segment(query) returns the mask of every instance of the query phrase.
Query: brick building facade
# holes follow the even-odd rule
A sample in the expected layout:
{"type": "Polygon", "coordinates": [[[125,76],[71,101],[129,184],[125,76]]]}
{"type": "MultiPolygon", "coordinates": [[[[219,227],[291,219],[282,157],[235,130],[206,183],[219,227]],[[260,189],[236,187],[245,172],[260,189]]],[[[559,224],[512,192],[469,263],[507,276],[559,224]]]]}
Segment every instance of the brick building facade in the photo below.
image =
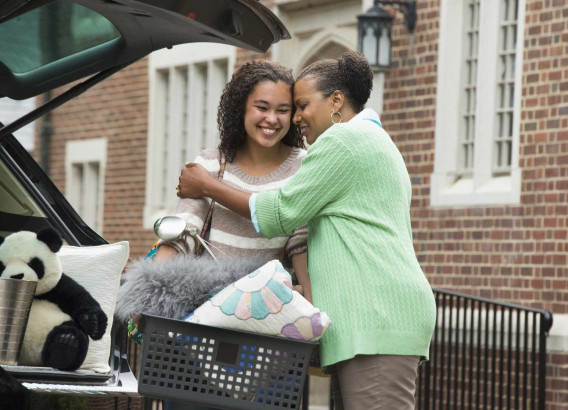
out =
{"type": "MultiPolygon", "coordinates": [[[[568,204],[568,18],[568,3],[564,0],[521,0],[516,2],[522,35],[516,59],[512,57],[511,84],[516,80],[518,108],[511,115],[512,133],[510,174],[497,174],[492,190],[469,191],[464,203],[443,199],[454,187],[441,189],[433,180],[446,159],[438,156],[440,140],[437,134],[447,119],[444,112],[452,106],[440,106],[441,89],[447,89],[440,72],[451,73],[453,62],[440,57],[448,43],[452,28],[442,18],[453,17],[447,0],[417,0],[417,28],[409,34],[398,12],[392,32],[392,70],[385,75],[383,88],[375,91],[380,93],[382,122],[403,154],[413,183],[412,221],[417,256],[432,286],[549,310],[556,316],[549,344],[548,367],[547,410],[568,408],[568,204]],[[491,199],[475,201],[500,188],[503,181],[513,184],[512,194],[502,201],[491,199]],[[519,175],[516,189],[515,171],[519,175]]],[[[50,176],[62,191],[66,192],[65,148],[68,141],[101,138],[107,139],[107,155],[104,173],[104,209],[101,233],[109,241],[130,240],[132,257],[142,256],[154,241],[154,235],[143,221],[147,175],[149,100],[149,64],[146,58],[124,70],[52,113],[54,132],[50,145],[50,176]]],[[[320,41],[321,47],[314,47],[305,37],[317,38],[301,20],[301,15],[338,15],[337,32],[346,31],[345,41],[338,39],[334,44],[355,47],[356,15],[345,16],[342,8],[349,7],[362,11],[370,6],[368,1],[340,2],[330,0],[266,2],[278,12],[287,26],[292,25],[296,50],[311,49],[314,56],[330,54],[329,43],[320,41]]],[[[267,55],[297,69],[302,62],[283,43],[267,55]]],[[[258,55],[238,49],[235,61],[236,66],[258,55]]],[[[488,2],[471,0],[466,6],[483,7],[488,2]]],[[[479,44],[487,44],[482,27],[478,29],[479,44]]],[[[453,185],[467,181],[470,174],[463,172],[453,185]]],[[[36,138],[36,153],[40,152],[41,140],[36,138]]],[[[485,87],[479,78],[478,89],[485,87]]]]}

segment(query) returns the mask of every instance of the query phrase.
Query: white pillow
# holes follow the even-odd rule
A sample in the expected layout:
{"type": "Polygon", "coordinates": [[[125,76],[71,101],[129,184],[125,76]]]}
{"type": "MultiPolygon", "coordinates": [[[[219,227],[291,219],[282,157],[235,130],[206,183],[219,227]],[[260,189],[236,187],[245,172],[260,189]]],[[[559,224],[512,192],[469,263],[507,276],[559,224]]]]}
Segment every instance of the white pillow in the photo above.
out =
{"type": "Polygon", "coordinates": [[[228,286],[194,311],[186,320],[190,322],[225,328],[244,330],[263,334],[272,335],[307,341],[317,341],[332,323],[326,312],[321,312],[297,292],[291,289],[292,285],[291,276],[282,266],[278,260],[272,260],[252,273],[242,278],[228,286]]]}
{"type": "Polygon", "coordinates": [[[98,301],[108,318],[107,328],[104,336],[100,340],[94,341],[89,338],[89,349],[85,360],[80,369],[89,370],[100,373],[106,373],[110,372],[109,360],[111,347],[111,331],[121,275],[129,257],[129,244],[126,240],[118,243],[86,247],[63,246],[58,253],[62,264],[63,272],[79,283],[98,301]]]}

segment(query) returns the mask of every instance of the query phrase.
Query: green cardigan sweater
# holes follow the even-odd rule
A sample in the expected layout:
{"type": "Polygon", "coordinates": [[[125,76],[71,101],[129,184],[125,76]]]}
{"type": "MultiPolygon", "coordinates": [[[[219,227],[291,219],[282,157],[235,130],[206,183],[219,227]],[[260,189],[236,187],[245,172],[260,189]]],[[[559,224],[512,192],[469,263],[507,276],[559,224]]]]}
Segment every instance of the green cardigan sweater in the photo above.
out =
{"type": "Polygon", "coordinates": [[[358,115],[349,122],[332,126],[311,146],[299,170],[285,186],[276,191],[260,192],[256,199],[256,213],[260,229],[267,238],[292,233],[296,227],[308,223],[308,271],[311,279],[314,305],[330,315],[332,324],[321,340],[321,354],[322,366],[328,366],[360,354],[415,355],[427,358],[429,346],[435,323],[436,308],[432,290],[414,254],[409,212],[411,197],[411,183],[402,156],[388,134],[377,124],[358,115]]]}

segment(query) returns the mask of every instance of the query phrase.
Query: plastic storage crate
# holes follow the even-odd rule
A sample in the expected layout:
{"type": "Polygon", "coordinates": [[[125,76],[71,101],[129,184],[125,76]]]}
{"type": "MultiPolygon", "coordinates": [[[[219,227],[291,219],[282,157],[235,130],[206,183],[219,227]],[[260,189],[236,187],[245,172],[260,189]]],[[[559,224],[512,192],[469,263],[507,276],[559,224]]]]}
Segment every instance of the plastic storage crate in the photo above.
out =
{"type": "Polygon", "coordinates": [[[275,408],[298,409],[311,355],[317,344],[247,332],[218,328],[147,315],[143,315],[141,328],[144,333],[140,371],[138,381],[140,394],[155,398],[189,402],[224,409],[258,409],[275,408]]]}

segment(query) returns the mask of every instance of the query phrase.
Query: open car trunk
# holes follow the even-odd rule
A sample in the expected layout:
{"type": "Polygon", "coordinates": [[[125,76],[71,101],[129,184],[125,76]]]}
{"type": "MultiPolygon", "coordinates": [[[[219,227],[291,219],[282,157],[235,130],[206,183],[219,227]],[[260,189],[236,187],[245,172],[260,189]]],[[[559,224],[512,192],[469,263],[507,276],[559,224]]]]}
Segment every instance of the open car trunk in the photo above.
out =
{"type": "MultiPolygon", "coordinates": [[[[107,77],[156,50],[172,47],[178,44],[197,42],[211,42],[227,44],[264,53],[274,43],[290,37],[286,29],[273,13],[257,0],[0,0],[0,96],[18,100],[36,96],[58,87],[84,79],[69,90],[11,124],[5,124],[5,119],[0,118],[0,235],[5,236],[21,230],[38,231],[48,225],[58,230],[67,244],[79,246],[104,244],[108,242],[86,224],[32,157],[13,136],[13,132],[67,101],[71,100],[107,77]]],[[[112,385],[118,395],[136,393],[136,383],[129,368],[125,350],[126,340],[114,340],[110,356],[112,372],[104,377],[62,374],[57,371],[20,372],[0,370],[0,387],[12,384],[11,377],[43,383],[72,383],[75,396],[80,383],[97,381],[112,385]]],[[[14,394],[27,392],[20,384],[14,388],[14,394]]],[[[121,329],[112,336],[124,337],[127,332],[121,329]]],[[[27,408],[25,399],[22,408],[27,408]]],[[[88,395],[97,394],[91,390],[88,395]]]]}
{"type": "Polygon", "coordinates": [[[0,2],[0,96],[15,99],[29,98],[85,77],[91,76],[68,91],[11,124],[0,124],[0,232],[6,234],[24,229],[35,230],[48,224],[59,230],[70,245],[93,245],[107,242],[85,224],[38,165],[11,134],[51,110],[75,97],[119,70],[156,50],[184,43],[199,42],[217,42],[264,52],[274,43],[290,37],[288,31],[272,12],[256,0],[12,0],[0,2]],[[35,203],[35,208],[24,204],[23,196],[35,203]]]}
{"type": "Polygon", "coordinates": [[[287,30],[272,12],[255,0],[11,0],[0,2],[0,87],[0,96],[7,96],[14,99],[24,99],[106,69],[135,61],[149,54],[153,51],[183,43],[202,42],[212,42],[232,45],[260,52],[266,51],[273,43],[289,38],[287,30]]]}

